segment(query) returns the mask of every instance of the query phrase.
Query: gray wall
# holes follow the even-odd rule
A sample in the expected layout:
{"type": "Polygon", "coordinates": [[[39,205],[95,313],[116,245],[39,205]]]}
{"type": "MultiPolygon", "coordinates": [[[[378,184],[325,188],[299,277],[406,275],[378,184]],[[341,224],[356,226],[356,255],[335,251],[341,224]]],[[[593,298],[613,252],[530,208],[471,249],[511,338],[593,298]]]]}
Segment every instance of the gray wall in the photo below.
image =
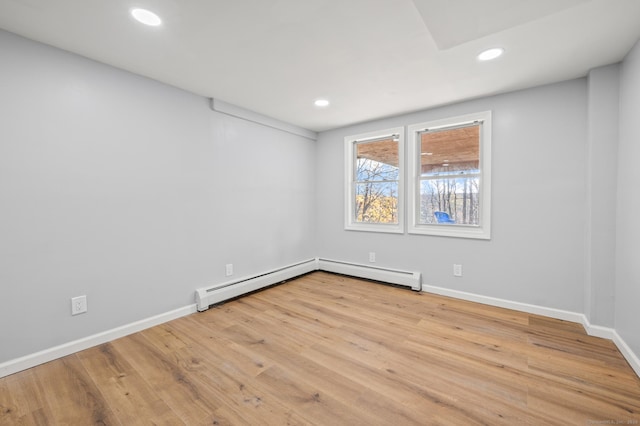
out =
{"type": "Polygon", "coordinates": [[[226,281],[224,263],[234,263],[236,278],[314,257],[315,146],[313,141],[211,111],[204,98],[34,42],[0,31],[0,320],[0,363],[24,355],[194,303],[194,290],[206,284],[226,281]],[[70,297],[87,294],[89,313],[71,317],[70,297]]]}
{"type": "Polygon", "coordinates": [[[236,278],[316,256],[367,263],[369,251],[377,252],[377,265],[422,271],[426,284],[586,314],[595,325],[613,326],[638,355],[640,351],[640,324],[638,320],[640,229],[635,213],[640,210],[635,184],[640,180],[640,133],[635,122],[640,106],[640,48],[638,44],[622,65],[595,70],[586,78],[361,124],[322,133],[317,142],[211,111],[205,99],[177,89],[0,31],[0,363],[193,303],[195,287],[226,281],[223,264],[234,263],[236,278]],[[343,140],[344,136],[485,110],[493,110],[493,184],[492,239],[488,241],[425,236],[367,233],[344,230],[343,140]],[[87,294],[89,313],[71,318],[70,297],[87,294]],[[617,168],[617,223],[610,221],[617,168]],[[452,277],[452,263],[464,264],[464,277],[452,277]]]}
{"type": "Polygon", "coordinates": [[[640,113],[640,42],[638,42],[622,63],[620,79],[620,132],[618,166],[618,186],[616,260],[615,327],[619,334],[636,354],[640,357],[640,317],[639,313],[640,297],[640,223],[638,216],[640,209],[640,200],[638,186],[640,179],[640,129],[638,125],[640,113]]]}
{"type": "Polygon", "coordinates": [[[615,259],[616,227],[615,215],[616,207],[616,198],[619,115],[619,64],[594,69],[588,75],[588,128],[587,151],[587,174],[586,239],[585,314],[592,324],[609,327],[614,327],[615,259]]]}
{"type": "Polygon", "coordinates": [[[366,263],[368,251],[377,252],[377,265],[421,271],[426,284],[520,302],[577,312],[584,312],[586,198],[587,80],[580,79],[567,82],[471,101],[436,109],[384,119],[321,133],[318,140],[317,155],[318,231],[318,254],[323,257],[366,263]],[[343,230],[344,186],[343,157],[343,138],[349,135],[470,113],[492,109],[493,115],[492,162],[492,239],[488,241],[413,235],[393,235],[347,231],[343,230]],[[464,276],[459,278],[452,276],[453,263],[463,263],[464,276]]]}

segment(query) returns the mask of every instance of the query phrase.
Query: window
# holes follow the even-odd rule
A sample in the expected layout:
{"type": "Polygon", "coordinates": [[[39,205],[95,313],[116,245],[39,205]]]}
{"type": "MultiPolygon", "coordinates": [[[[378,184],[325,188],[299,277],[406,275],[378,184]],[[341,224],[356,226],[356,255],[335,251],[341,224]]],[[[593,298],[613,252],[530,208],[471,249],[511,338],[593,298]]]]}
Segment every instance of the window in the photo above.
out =
{"type": "Polygon", "coordinates": [[[392,232],[399,233],[404,232],[403,219],[404,128],[395,128],[383,131],[347,137],[345,139],[345,170],[346,176],[345,201],[346,207],[345,228],[349,230],[356,230],[380,232],[392,232]]]}
{"type": "Polygon", "coordinates": [[[409,233],[472,238],[490,239],[490,208],[491,112],[483,112],[470,115],[409,126],[410,145],[409,150],[410,167],[409,202],[411,208],[409,233]]]}

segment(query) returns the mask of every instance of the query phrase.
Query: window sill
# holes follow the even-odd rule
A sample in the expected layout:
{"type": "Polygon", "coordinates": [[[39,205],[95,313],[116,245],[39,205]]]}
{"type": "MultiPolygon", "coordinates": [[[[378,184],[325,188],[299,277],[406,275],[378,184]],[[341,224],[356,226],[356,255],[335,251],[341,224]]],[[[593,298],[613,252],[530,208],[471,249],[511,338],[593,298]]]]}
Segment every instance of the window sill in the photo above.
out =
{"type": "Polygon", "coordinates": [[[458,225],[413,225],[408,231],[409,234],[420,235],[425,235],[460,238],[479,239],[489,240],[491,239],[490,230],[486,227],[481,227],[458,225]]]}
{"type": "Polygon", "coordinates": [[[369,225],[365,224],[349,224],[351,225],[346,225],[344,229],[348,231],[372,232],[381,233],[386,233],[403,234],[405,229],[400,225],[395,225],[373,224],[369,225]]]}

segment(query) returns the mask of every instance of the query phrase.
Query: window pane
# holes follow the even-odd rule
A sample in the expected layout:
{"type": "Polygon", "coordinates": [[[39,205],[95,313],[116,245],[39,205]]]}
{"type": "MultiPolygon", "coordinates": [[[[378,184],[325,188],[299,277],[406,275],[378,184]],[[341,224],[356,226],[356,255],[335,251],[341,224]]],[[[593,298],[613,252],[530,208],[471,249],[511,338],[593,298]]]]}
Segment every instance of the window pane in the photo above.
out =
{"type": "Polygon", "coordinates": [[[358,158],[356,166],[356,181],[360,182],[369,181],[379,181],[398,180],[398,167],[393,166],[368,159],[358,158]]]}
{"type": "Polygon", "coordinates": [[[356,156],[356,163],[355,178],[357,182],[371,181],[398,180],[399,172],[398,149],[398,141],[393,139],[385,139],[368,142],[362,142],[355,144],[356,156]]]}
{"type": "Polygon", "coordinates": [[[422,180],[420,184],[420,201],[419,224],[442,224],[479,225],[479,178],[475,176],[449,179],[434,179],[422,180]]]}
{"type": "Polygon", "coordinates": [[[408,196],[410,209],[409,234],[433,235],[460,238],[491,239],[491,110],[408,125],[410,138],[409,151],[409,169],[408,196]]]}
{"type": "Polygon", "coordinates": [[[345,137],[345,144],[345,229],[371,232],[400,233],[404,232],[403,199],[404,195],[404,127],[396,127],[345,137]]]}
{"type": "Polygon", "coordinates": [[[368,182],[355,184],[355,201],[354,206],[355,220],[358,222],[398,224],[398,182],[368,182]]]}
{"type": "Polygon", "coordinates": [[[479,136],[480,124],[474,124],[467,127],[420,132],[420,160],[422,176],[436,176],[456,174],[478,173],[480,168],[479,153],[480,143],[479,136]]]}

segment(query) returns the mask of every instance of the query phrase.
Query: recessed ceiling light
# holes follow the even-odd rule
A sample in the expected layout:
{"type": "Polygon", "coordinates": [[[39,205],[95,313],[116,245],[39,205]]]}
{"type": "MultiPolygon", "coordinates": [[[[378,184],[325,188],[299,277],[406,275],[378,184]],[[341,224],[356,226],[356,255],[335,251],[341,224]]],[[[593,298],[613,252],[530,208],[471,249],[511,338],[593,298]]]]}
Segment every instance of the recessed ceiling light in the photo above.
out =
{"type": "Polygon", "coordinates": [[[131,11],[131,15],[138,21],[146,25],[153,26],[157,26],[161,25],[162,21],[159,16],[149,10],[137,8],[132,10],[131,11]]]}
{"type": "Polygon", "coordinates": [[[502,55],[504,53],[504,49],[502,48],[492,48],[484,51],[479,54],[477,58],[481,61],[487,61],[495,59],[502,55]]]}
{"type": "Polygon", "coordinates": [[[325,107],[329,106],[330,102],[328,100],[324,99],[317,99],[314,103],[315,106],[320,107],[325,107]]]}
{"type": "Polygon", "coordinates": [[[430,156],[434,154],[431,152],[425,152],[420,154],[424,156],[427,155],[425,156],[430,156]]]}

